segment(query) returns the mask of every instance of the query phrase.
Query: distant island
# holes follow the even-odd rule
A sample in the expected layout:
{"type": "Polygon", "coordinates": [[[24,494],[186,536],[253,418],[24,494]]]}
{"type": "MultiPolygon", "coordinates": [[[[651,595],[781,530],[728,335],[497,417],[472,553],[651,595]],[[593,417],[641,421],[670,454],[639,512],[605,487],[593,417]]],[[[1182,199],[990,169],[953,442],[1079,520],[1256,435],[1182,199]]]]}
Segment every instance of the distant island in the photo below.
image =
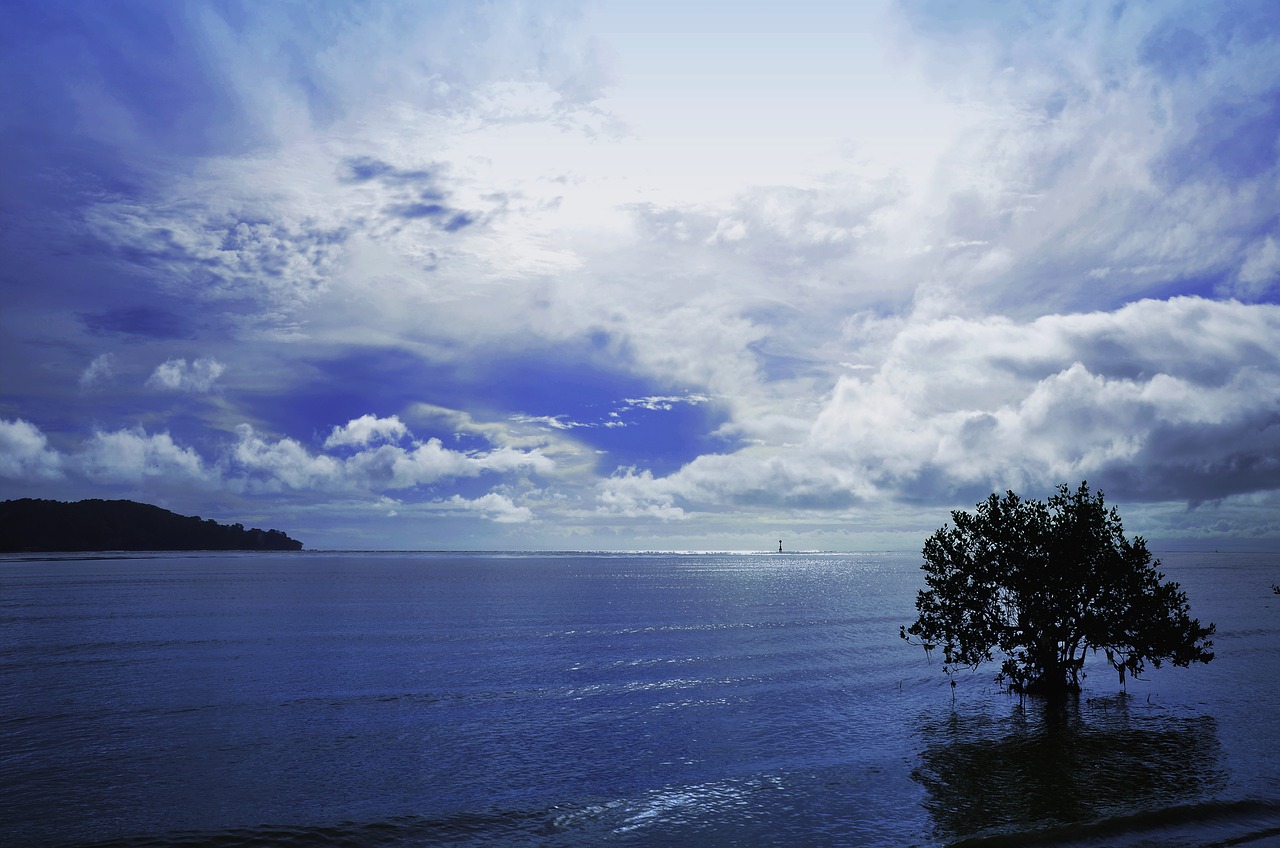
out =
{"type": "Polygon", "coordinates": [[[124,500],[84,500],[72,503],[27,498],[0,502],[0,552],[25,552],[134,550],[139,551],[183,550],[302,550],[302,543],[277,530],[246,529],[240,524],[223,525],[212,520],[183,516],[153,505],[124,500]]]}

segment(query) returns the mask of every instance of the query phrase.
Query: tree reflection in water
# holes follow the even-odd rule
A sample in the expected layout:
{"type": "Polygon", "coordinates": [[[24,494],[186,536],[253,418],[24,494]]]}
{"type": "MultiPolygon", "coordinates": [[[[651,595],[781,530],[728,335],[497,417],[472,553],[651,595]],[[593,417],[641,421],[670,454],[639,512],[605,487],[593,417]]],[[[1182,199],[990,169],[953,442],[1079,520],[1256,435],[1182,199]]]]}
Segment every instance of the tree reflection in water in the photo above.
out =
{"type": "Polygon", "coordinates": [[[1057,704],[1031,699],[1015,702],[1006,718],[983,714],[922,717],[918,729],[923,741],[921,762],[911,775],[929,792],[925,805],[935,822],[935,836],[944,840],[1002,833],[1024,833],[1174,807],[1202,800],[1224,783],[1216,724],[1212,717],[1172,713],[1120,696],[1071,700],[1057,704]]]}

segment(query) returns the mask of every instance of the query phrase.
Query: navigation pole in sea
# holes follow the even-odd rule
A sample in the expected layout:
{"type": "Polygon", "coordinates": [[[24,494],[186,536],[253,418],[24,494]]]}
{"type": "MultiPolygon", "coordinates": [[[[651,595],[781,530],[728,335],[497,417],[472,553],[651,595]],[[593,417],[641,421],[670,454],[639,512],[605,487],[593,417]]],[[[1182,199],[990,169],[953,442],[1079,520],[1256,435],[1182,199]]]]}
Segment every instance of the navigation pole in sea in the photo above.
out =
{"type": "Polygon", "coordinates": [[[779,540],[778,552],[782,554],[783,550],[782,540],[779,540]]]}

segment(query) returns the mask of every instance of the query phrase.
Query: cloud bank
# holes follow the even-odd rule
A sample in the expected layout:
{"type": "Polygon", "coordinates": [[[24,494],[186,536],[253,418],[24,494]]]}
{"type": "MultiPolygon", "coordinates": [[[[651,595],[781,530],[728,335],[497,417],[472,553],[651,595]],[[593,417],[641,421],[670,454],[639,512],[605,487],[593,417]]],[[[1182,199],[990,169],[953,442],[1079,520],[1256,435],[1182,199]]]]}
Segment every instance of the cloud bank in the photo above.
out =
{"type": "Polygon", "coordinates": [[[523,3],[272,4],[261,6],[119,4],[58,9],[18,1],[1,11],[6,115],[0,126],[4,375],[0,376],[0,478],[3,496],[126,494],[205,514],[236,508],[282,511],[277,525],[327,546],[384,542],[395,547],[756,547],[781,533],[811,547],[911,546],[955,509],[1006,487],[1037,494],[1085,478],[1140,517],[1142,533],[1173,544],[1276,543],[1277,472],[1280,153],[1280,16],[1271,3],[1014,3],[997,8],[886,0],[839,9],[827,3],[740,4],[731,17],[711,5],[523,3]]]}

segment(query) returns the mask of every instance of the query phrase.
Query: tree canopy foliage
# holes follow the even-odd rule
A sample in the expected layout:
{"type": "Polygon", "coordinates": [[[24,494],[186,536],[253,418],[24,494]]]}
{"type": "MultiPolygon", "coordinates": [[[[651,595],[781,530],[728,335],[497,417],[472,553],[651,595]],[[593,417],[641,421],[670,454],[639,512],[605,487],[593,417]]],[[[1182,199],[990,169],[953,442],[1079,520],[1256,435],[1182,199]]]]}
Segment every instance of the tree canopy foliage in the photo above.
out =
{"type": "Polygon", "coordinates": [[[1203,626],[1190,616],[1187,598],[1177,583],[1165,580],[1142,538],[1126,539],[1117,509],[1105,507],[1103,496],[1082,483],[1074,493],[1064,484],[1046,501],[1023,499],[1011,491],[1002,496],[993,494],[972,512],[953,511],[953,524],[939,529],[925,542],[923,553],[926,588],[917,593],[918,621],[900,631],[901,637],[930,651],[941,647],[946,673],[1003,657],[998,680],[1017,691],[1055,696],[1078,690],[1087,651],[1103,652],[1124,685],[1126,675],[1139,676],[1149,663],[1158,669],[1165,660],[1179,666],[1211,661],[1213,625],[1203,626]]]}
{"type": "Polygon", "coordinates": [[[0,552],[140,550],[301,550],[302,543],[277,530],[245,529],[242,524],[222,525],[210,519],[182,516],[156,506],[124,500],[85,500],[73,503],[34,499],[0,501],[0,552]]]}

